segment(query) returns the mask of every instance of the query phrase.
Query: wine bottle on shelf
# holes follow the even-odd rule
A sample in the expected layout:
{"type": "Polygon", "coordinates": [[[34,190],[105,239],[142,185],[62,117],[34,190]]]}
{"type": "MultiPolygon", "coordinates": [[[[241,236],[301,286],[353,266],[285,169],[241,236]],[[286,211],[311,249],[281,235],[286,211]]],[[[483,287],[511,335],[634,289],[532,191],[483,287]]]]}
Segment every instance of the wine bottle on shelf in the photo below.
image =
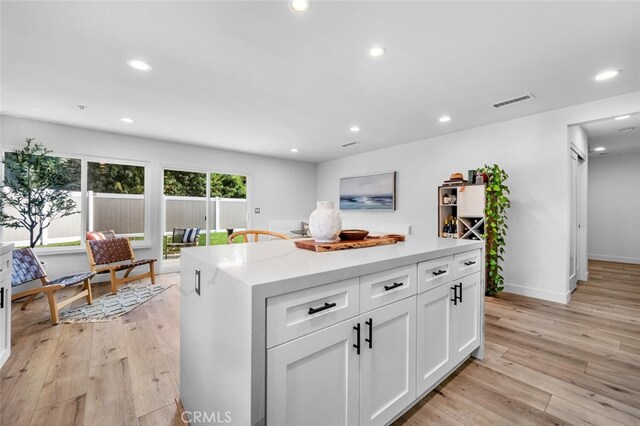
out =
{"type": "Polygon", "coordinates": [[[457,238],[457,221],[457,217],[454,221],[452,233],[453,233],[453,238],[457,238]]]}
{"type": "Polygon", "coordinates": [[[444,238],[446,238],[448,235],[448,228],[449,230],[448,220],[445,220],[444,226],[443,227],[441,236],[444,238]]]}

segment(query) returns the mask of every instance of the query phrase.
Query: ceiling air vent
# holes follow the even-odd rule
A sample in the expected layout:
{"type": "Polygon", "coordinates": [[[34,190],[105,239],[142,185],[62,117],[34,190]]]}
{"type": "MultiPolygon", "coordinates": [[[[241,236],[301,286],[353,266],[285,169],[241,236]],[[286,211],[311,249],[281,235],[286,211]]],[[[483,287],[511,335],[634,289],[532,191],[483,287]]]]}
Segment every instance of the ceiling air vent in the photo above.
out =
{"type": "Polygon", "coordinates": [[[355,145],[360,143],[356,141],[351,141],[353,142],[349,142],[341,145],[341,147],[345,148],[355,145]]]}
{"type": "Polygon", "coordinates": [[[516,103],[528,100],[534,98],[533,94],[529,93],[518,97],[503,101],[493,104],[494,109],[495,108],[499,108],[516,103]]]}

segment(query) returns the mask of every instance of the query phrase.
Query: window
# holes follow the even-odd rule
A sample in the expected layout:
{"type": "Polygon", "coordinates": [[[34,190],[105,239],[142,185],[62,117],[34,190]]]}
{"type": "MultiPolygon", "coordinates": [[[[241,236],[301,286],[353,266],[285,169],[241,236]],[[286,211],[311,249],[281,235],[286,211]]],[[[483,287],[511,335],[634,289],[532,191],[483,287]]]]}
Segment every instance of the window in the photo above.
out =
{"type": "MultiPolygon", "coordinates": [[[[65,214],[59,214],[50,220],[44,219],[47,226],[40,230],[39,226],[31,233],[21,224],[12,225],[6,224],[3,228],[3,238],[5,242],[14,242],[17,247],[29,246],[37,238],[36,248],[50,248],[71,246],[79,248],[83,243],[86,231],[100,231],[113,229],[118,236],[126,236],[135,242],[144,241],[147,223],[145,191],[145,166],[64,157],[48,154],[46,158],[47,176],[53,176],[52,180],[46,182],[46,194],[58,194],[61,199],[66,199],[68,208],[65,214]]],[[[28,169],[13,152],[6,152],[3,170],[6,180],[15,182],[28,169]]],[[[15,198],[23,201],[17,205],[5,205],[3,211],[4,215],[19,218],[27,212],[24,196],[15,198]]],[[[7,193],[9,189],[5,187],[3,192],[7,193]]]]}
{"type": "Polygon", "coordinates": [[[66,246],[79,246],[81,242],[80,234],[81,224],[81,159],[46,155],[46,160],[37,165],[31,163],[23,157],[18,157],[14,152],[6,152],[4,166],[5,180],[13,189],[4,188],[5,194],[11,193],[10,201],[6,202],[3,211],[5,217],[11,223],[5,224],[3,238],[7,242],[14,242],[17,247],[30,246],[33,242],[39,246],[55,247],[66,246]],[[27,180],[31,180],[30,187],[39,186],[40,201],[43,197],[55,199],[57,207],[55,211],[29,207],[22,193],[27,180]],[[34,175],[42,177],[32,181],[34,175]],[[25,226],[32,226],[31,232],[25,226]],[[41,229],[39,225],[41,221],[44,225],[41,229]],[[28,178],[29,173],[32,177],[28,178]]]}
{"type": "Polygon", "coordinates": [[[145,167],[139,166],[100,162],[87,162],[87,192],[88,204],[87,231],[102,231],[113,230],[119,235],[128,237],[134,240],[144,240],[145,176],[145,167]]]}

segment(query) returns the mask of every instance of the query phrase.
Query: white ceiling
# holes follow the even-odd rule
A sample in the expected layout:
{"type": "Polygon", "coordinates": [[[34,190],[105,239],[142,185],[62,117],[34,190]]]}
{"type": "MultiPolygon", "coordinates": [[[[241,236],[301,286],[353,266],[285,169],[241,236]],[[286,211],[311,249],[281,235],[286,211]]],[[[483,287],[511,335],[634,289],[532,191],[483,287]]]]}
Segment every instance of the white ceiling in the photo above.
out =
{"type": "Polygon", "coordinates": [[[287,2],[59,2],[2,2],[2,112],[86,127],[315,162],[412,141],[552,109],[640,90],[640,2],[316,2],[304,16],[290,12],[287,2]],[[534,100],[495,110],[490,104],[531,92],[534,100]],[[617,79],[596,83],[593,75],[609,67],[625,70],[617,79]],[[131,70],[125,60],[136,57],[147,60],[154,68],[148,73],[131,70]],[[388,49],[385,57],[368,58],[366,51],[375,42],[388,49]],[[436,121],[444,113],[454,118],[447,124],[436,121]],[[352,124],[363,129],[357,136],[348,131],[352,124]],[[355,140],[362,144],[342,149],[341,144],[355,140]],[[120,117],[133,117],[134,124],[121,123],[120,117]],[[296,155],[288,151],[293,147],[300,149],[296,155]],[[81,112],[76,104],[88,106],[81,112]]]}
{"type": "Polygon", "coordinates": [[[597,157],[603,155],[619,155],[640,152],[640,113],[629,113],[630,117],[623,120],[615,120],[615,117],[585,123],[581,125],[587,134],[590,150],[599,147],[603,147],[607,149],[602,152],[590,152],[590,157],[597,157]],[[621,129],[633,129],[626,131],[621,131],[621,129]]]}

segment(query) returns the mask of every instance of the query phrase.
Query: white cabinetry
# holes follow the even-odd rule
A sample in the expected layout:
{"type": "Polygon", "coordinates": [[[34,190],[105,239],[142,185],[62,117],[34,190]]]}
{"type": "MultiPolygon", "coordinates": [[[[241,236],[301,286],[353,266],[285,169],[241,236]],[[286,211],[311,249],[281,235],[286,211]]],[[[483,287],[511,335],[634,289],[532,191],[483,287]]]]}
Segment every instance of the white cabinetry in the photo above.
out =
{"type": "Polygon", "coordinates": [[[406,299],[375,310],[360,317],[361,324],[364,325],[360,363],[360,425],[384,425],[393,420],[396,415],[414,401],[416,380],[415,367],[416,352],[415,345],[416,320],[415,315],[416,307],[415,296],[406,299]]]}
{"type": "Polygon", "coordinates": [[[477,348],[480,342],[480,323],[481,319],[479,316],[480,309],[479,302],[481,285],[480,273],[475,273],[454,282],[454,288],[457,286],[456,294],[457,298],[452,313],[452,330],[454,345],[454,364],[458,363],[468,356],[471,352],[477,348]]]}
{"type": "Polygon", "coordinates": [[[272,348],[267,351],[267,423],[271,425],[385,425],[415,399],[415,295],[408,298],[272,348]]]}
{"type": "MultiPolygon", "coordinates": [[[[427,290],[417,296],[417,397],[434,388],[449,371],[456,367],[480,346],[481,326],[481,272],[472,272],[471,274],[427,290]]],[[[462,265],[482,253],[478,251],[455,256],[456,260],[460,257],[462,265]]],[[[456,274],[462,275],[466,268],[456,268],[456,274]]],[[[420,279],[431,281],[431,276],[422,274],[420,279]]],[[[417,270],[425,270],[420,263],[417,270]]],[[[469,272],[477,269],[468,267],[469,272]]],[[[449,261],[443,258],[442,262],[449,261]]]]}
{"type": "Polygon", "coordinates": [[[12,251],[13,245],[9,244],[2,247],[0,258],[0,368],[10,356],[11,344],[11,273],[12,251]]]}
{"type": "Polygon", "coordinates": [[[356,319],[351,319],[294,340],[269,350],[267,357],[267,425],[316,425],[320,426],[333,425],[358,425],[359,369],[360,360],[354,345],[357,341],[356,319]]]}
{"type": "Polygon", "coordinates": [[[418,295],[417,300],[417,384],[417,394],[420,395],[435,386],[454,365],[452,356],[451,319],[453,305],[451,301],[453,292],[448,285],[442,285],[436,288],[418,295]]]}

